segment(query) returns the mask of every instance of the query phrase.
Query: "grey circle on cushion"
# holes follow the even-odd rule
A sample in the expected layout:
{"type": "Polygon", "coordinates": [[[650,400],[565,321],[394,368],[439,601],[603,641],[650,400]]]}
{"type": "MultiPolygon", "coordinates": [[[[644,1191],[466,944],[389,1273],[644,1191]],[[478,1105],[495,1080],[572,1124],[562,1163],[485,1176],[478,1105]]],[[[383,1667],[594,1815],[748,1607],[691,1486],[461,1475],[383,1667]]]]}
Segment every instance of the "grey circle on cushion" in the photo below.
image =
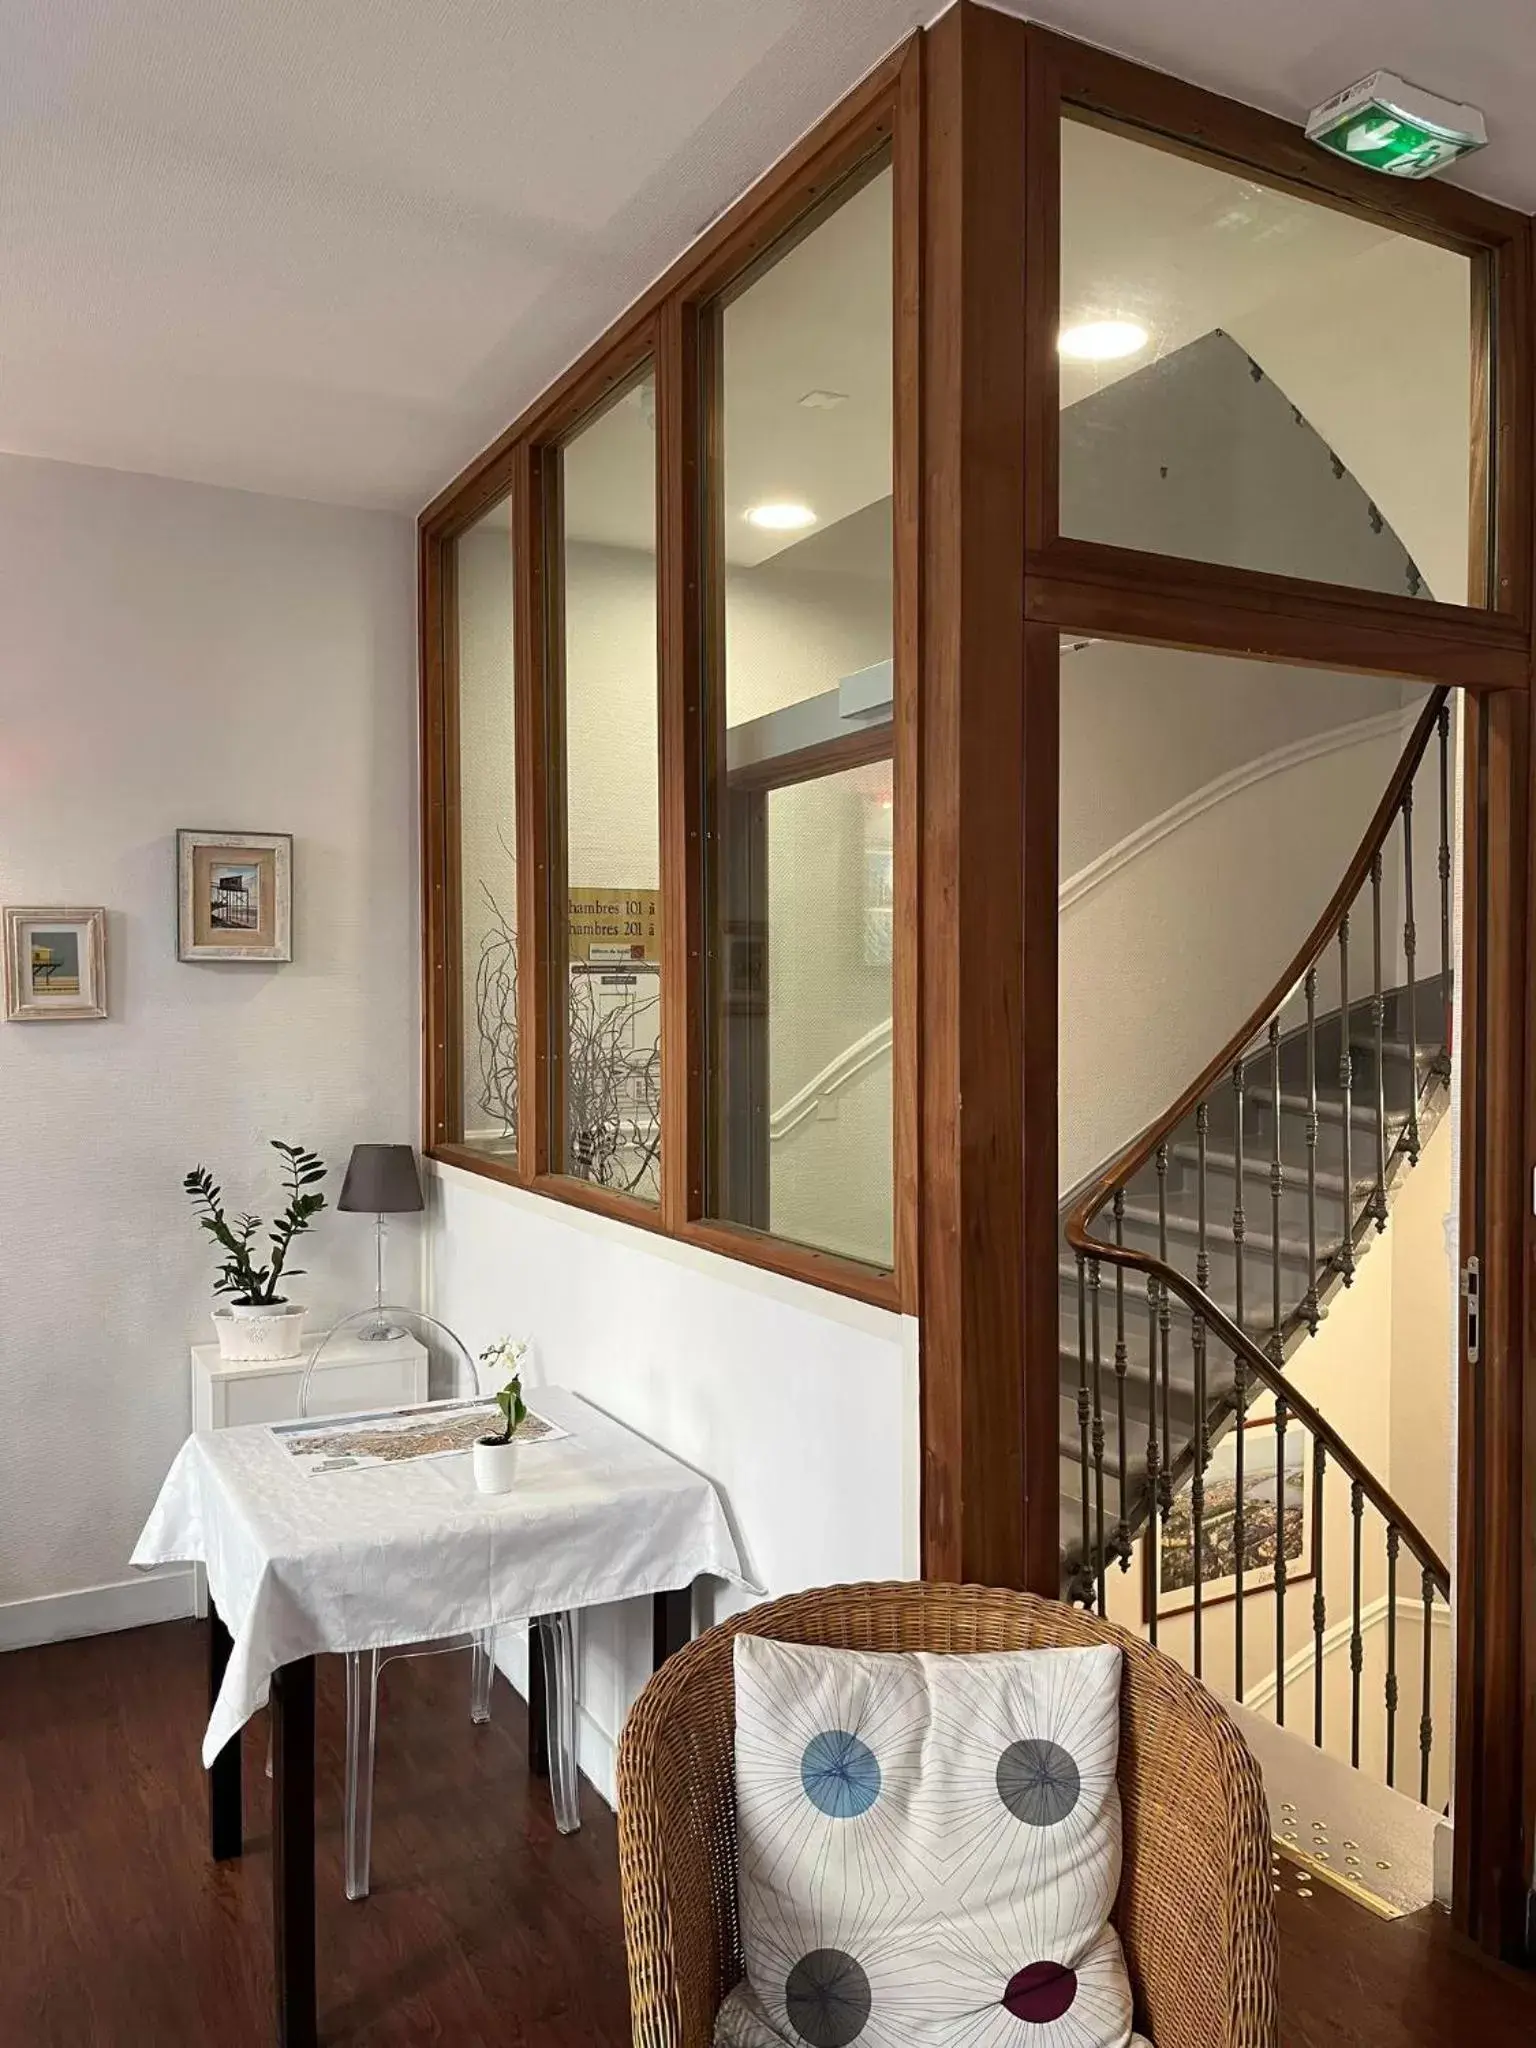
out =
{"type": "Polygon", "coordinates": [[[861,2036],[872,2011],[872,1998],[867,1974],[854,1957],[836,1949],[822,1949],[807,1953],[790,1969],[785,1988],[786,2014],[806,2048],[847,2048],[861,2036]]]}
{"type": "Polygon", "coordinates": [[[1044,1739],[1030,1738],[1014,1742],[1000,1755],[996,1769],[997,1791],[1002,1802],[1017,1820],[1036,1827],[1052,1827],[1066,1819],[1077,1806],[1081,1790],[1080,1774],[1074,1758],[1060,1744],[1044,1739]]]}

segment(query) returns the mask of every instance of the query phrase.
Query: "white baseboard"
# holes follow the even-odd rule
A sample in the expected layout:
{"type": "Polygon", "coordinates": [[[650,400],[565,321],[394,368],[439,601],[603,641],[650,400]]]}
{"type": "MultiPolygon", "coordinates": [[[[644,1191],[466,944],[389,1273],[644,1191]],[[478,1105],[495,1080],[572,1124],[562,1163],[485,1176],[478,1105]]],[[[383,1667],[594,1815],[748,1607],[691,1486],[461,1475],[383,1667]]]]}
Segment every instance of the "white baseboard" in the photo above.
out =
{"type": "MultiPolygon", "coordinates": [[[[1314,1640],[1309,1633],[1303,1645],[1287,1658],[1284,1677],[1287,1694],[1294,1685],[1310,1677],[1315,1668],[1316,1652],[1314,1640]]],[[[1347,1649],[1355,1629],[1351,1617],[1329,1626],[1321,1639],[1324,1663],[1347,1649]]],[[[1363,1641],[1385,1626],[1389,1604],[1384,1594],[1361,1607],[1358,1630],[1363,1641]]],[[[1241,1704],[1261,1712],[1273,1705],[1278,1689],[1273,1671],[1245,1690],[1241,1704]]],[[[1400,1624],[1422,1626],[1423,1602],[1400,1594],[1396,1604],[1400,1624]]],[[[1432,1626],[1437,1633],[1451,1628],[1451,1612],[1444,1602],[1437,1600],[1432,1611],[1432,1626]]]]}
{"type": "Polygon", "coordinates": [[[1434,1898],[1436,1904],[1449,1912],[1452,1902],[1453,1836],[1453,1822],[1442,1817],[1437,1825],[1434,1841],[1433,1864],[1434,1898]]]}
{"type": "MultiPolygon", "coordinates": [[[[616,1741],[578,1701],[577,1718],[577,1740],[578,1766],[582,1774],[610,1808],[616,1810],[616,1741]]],[[[498,1642],[496,1662],[498,1669],[522,1699],[527,1697],[527,1649],[525,1632],[520,1628],[504,1632],[498,1642]]]]}
{"type": "Polygon", "coordinates": [[[0,1604],[0,1652],[162,1623],[191,1616],[194,1611],[194,1569],[178,1566],[119,1582],[0,1604]]]}

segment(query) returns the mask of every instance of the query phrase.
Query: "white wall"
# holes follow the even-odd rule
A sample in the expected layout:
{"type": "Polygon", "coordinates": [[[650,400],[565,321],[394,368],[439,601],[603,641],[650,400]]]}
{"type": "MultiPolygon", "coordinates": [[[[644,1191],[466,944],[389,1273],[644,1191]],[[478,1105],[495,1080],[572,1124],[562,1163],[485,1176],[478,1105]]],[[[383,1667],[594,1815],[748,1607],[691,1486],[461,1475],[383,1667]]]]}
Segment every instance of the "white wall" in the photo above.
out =
{"type": "MultiPolygon", "coordinates": [[[[918,1413],[915,1322],[442,1166],[432,1167],[430,1294],[432,1309],[477,1350],[504,1332],[533,1339],[532,1383],[565,1385],[714,1479],[720,1488],[750,1577],[773,1595],[840,1579],[915,1577],[919,1568],[918,1413]]],[[[586,1614],[581,1629],[582,1762],[599,1789],[612,1794],[612,1750],[629,1704],[650,1671],[650,1602],[637,1602],[586,1614]]],[[[701,1625],[748,1603],[750,1595],[703,1587],[696,1606],[701,1625]]],[[[506,1641],[502,1666],[521,1683],[522,1644],[506,1641]]]]}
{"type": "Polygon", "coordinates": [[[1399,708],[1404,687],[1393,681],[1102,640],[1066,648],[1061,659],[1061,874],[1073,876],[1137,828],[1233,770],[1315,735],[1399,708]]]}
{"type": "MultiPolygon", "coordinates": [[[[189,1421],[187,1342],[206,1339],[211,1267],[179,1186],[186,1169],[203,1160],[241,1203],[269,1212],[275,1189],[264,1154],[273,1135],[313,1144],[339,1172],[353,1140],[411,1140],[418,1127],[413,532],[406,520],[6,456],[0,469],[0,901],[108,906],[111,1017],[105,1022],[0,1025],[0,1603],[37,1599],[34,1609],[0,1609],[0,1642],[65,1628],[76,1590],[131,1581],[138,1591],[75,1610],[131,1621],[181,1598],[130,1577],[127,1555],[189,1421]],[[294,832],[294,962],[285,966],[177,963],[173,834],[182,825],[294,832]]],[[[371,1244],[364,1219],[331,1215],[307,1242],[298,1294],[320,1310],[351,1306],[371,1294],[371,1244]]],[[[413,1244],[397,1243],[402,1279],[417,1270],[413,1244]]]]}
{"type": "MultiPolygon", "coordinates": [[[[1219,777],[1163,816],[1167,831],[1130,833],[1106,854],[1131,857],[1095,879],[1087,869],[1065,893],[1059,931],[1059,1187],[1065,1193],[1102,1165],[1172,1103],[1264,997],[1329,900],[1375,809],[1411,730],[1413,710],[1380,712],[1342,731],[1359,700],[1341,689],[1332,718],[1269,761],[1276,769],[1238,787],[1219,777]]],[[[1096,789],[1112,813],[1123,799],[1110,773],[1093,773],[1091,748],[1076,767],[1064,762],[1063,804],[1090,805],[1096,789]]],[[[1143,695],[1133,732],[1177,710],[1181,698],[1152,686],[1143,695]]],[[[1066,671],[1063,684],[1064,710],[1074,688],[1066,671]]],[[[1324,986],[1321,1009],[1337,1003],[1324,986]]]]}
{"type": "Polygon", "coordinates": [[[1398,235],[1331,268],[1316,270],[1305,285],[1229,318],[1227,328],[1295,404],[1379,507],[1422,571],[1431,594],[1445,602],[1467,601],[1469,514],[1467,454],[1471,439],[1469,354],[1471,269],[1465,259],[1398,235]],[[1339,345],[1345,308],[1358,309],[1360,346],[1339,345]]]}

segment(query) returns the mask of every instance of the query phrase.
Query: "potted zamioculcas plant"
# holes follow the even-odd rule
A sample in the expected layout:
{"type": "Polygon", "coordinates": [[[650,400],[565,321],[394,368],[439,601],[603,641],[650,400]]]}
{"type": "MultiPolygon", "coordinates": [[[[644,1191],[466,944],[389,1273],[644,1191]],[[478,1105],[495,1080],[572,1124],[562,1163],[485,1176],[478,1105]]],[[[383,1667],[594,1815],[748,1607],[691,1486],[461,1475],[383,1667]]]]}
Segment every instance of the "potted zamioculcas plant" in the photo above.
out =
{"type": "Polygon", "coordinates": [[[256,1242],[264,1223],[256,1215],[227,1216],[221,1187],[201,1164],[185,1176],[183,1187],[198,1213],[199,1226],[211,1236],[220,1255],[214,1287],[215,1296],[229,1296],[227,1304],[212,1311],[222,1356],[234,1360],[280,1360],[299,1356],[303,1343],[304,1307],[288,1300],[282,1284],[303,1270],[286,1266],[294,1240],[306,1232],[326,1203],[317,1186],[328,1171],[319,1156],[302,1147],[275,1140],[270,1144],[281,1160],[287,1204],[271,1226],[265,1248],[256,1242]]]}
{"type": "Polygon", "coordinates": [[[519,1447],[515,1433],[528,1413],[522,1392],[521,1370],[528,1348],[526,1341],[503,1338],[480,1354],[481,1363],[494,1377],[508,1376],[494,1396],[505,1426],[499,1433],[480,1438],[472,1447],[473,1469],[476,1486],[481,1493],[496,1494],[510,1492],[515,1480],[519,1447]]]}

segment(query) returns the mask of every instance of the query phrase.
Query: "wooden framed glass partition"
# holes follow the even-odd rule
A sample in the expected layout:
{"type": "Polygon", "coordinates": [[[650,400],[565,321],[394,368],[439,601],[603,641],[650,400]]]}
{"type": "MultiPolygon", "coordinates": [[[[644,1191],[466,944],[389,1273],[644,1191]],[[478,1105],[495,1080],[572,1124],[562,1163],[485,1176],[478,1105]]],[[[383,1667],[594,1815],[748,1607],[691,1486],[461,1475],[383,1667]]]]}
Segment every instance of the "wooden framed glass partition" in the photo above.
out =
{"type": "Polygon", "coordinates": [[[444,1161],[886,1307],[916,1308],[915,750],[917,206],[920,170],[917,41],[890,58],[422,516],[426,1149],[444,1161]],[[865,1138],[796,1178],[770,1170],[773,1141],[815,1128],[807,1100],[855,1084],[865,1089],[865,1138]],[[500,524],[510,617],[466,631],[457,579],[464,536],[500,524]],[[466,737],[514,735],[515,774],[499,813],[487,790],[508,765],[465,756],[466,737]],[[496,641],[500,706],[466,656],[496,641]],[[803,546],[773,515],[809,496],[803,546]],[[759,728],[796,719],[833,723],[788,742],[759,728]],[[828,602],[837,580],[873,588],[858,604],[828,602]],[[783,954],[771,1001],[760,966],[771,943],[783,954]],[[821,967],[793,981],[800,955],[820,949],[821,967]],[[743,373],[730,382],[732,320],[743,373]]]}
{"type": "MultiPolygon", "coordinates": [[[[1484,1275],[1480,1352],[1464,1364],[1457,1917],[1485,1947],[1518,1949],[1536,1808],[1536,1387],[1529,1378],[1530,1163],[1536,1152],[1530,973],[1532,581],[1531,223],[1451,185],[1401,185],[1323,156],[1290,125],[963,0],[874,72],[422,515],[425,1144],[437,1159],[920,1319],[923,1543],[926,1574],[1059,1591],[1057,1041],[1059,648],[1061,631],[1460,687],[1469,691],[1464,1217],[1484,1275]],[[1401,555],[1379,549],[1369,482],[1349,502],[1351,567],[1276,548],[1247,497],[1245,546],[1190,539],[1190,499],[1128,531],[1105,512],[1117,475],[1084,484],[1082,422],[1062,423],[1061,326],[1130,317],[1063,272],[1063,206],[1129,162],[1153,166],[1144,197],[1176,212],[1191,191],[1234,193],[1340,263],[1415,264],[1464,304],[1466,455],[1435,472],[1437,490],[1465,490],[1466,576],[1449,576],[1387,511],[1401,555]],[[722,718],[721,534],[719,308],[780,248],[887,163],[890,177],[890,720],[731,760],[733,711],[722,718]],[[890,918],[889,1254],[847,1231],[780,1229],[767,1162],[776,1092],[767,1079],[760,957],[772,808],[846,777],[887,774],[892,826],[883,912],[890,918]],[[578,876],[570,866],[559,579],[563,453],[615,397],[654,420],[656,870],[578,876]],[[511,570],[515,787],[502,824],[516,852],[516,1112],[489,1146],[465,1126],[473,1064],[463,1018],[476,925],[466,902],[461,542],[504,504],[511,570]],[[655,1198],[589,1175],[565,1106],[573,886],[616,888],[650,920],[660,1021],[655,1198]]],[[[1346,434],[1272,372],[1242,322],[1186,305],[1152,359],[1161,365],[1229,326],[1246,363],[1221,348],[1232,401],[1284,391],[1280,423],[1355,473],[1346,434]]],[[[1113,423],[1123,458],[1158,468],[1157,431],[1113,423]]],[[[886,873],[876,780],[861,854],[886,873]]],[[[792,396],[838,400],[833,376],[792,396]]]]}

